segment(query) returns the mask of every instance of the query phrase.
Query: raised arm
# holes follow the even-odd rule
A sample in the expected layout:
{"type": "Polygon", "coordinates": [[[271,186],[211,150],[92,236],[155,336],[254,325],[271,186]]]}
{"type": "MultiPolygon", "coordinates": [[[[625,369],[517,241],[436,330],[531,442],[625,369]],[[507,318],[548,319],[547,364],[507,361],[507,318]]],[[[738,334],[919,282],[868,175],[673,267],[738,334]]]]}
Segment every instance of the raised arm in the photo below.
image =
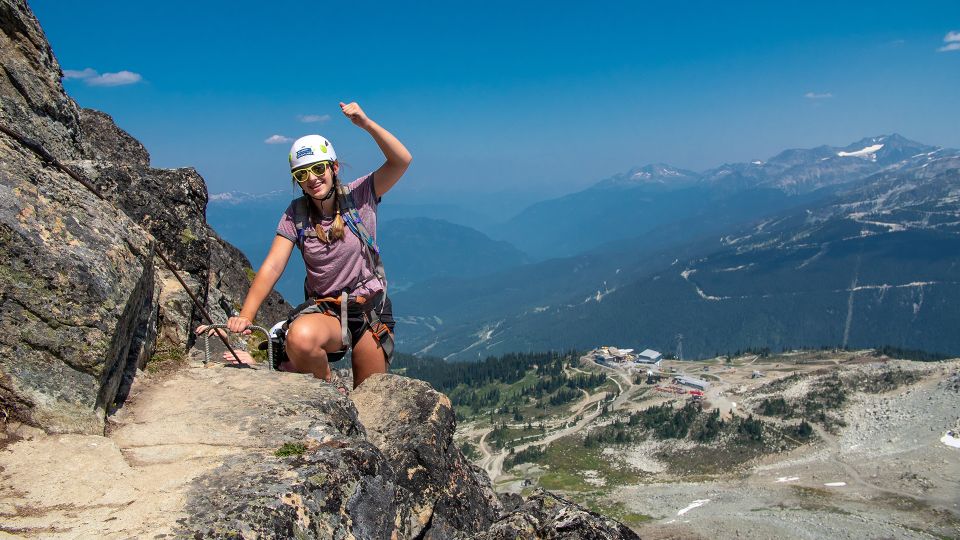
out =
{"type": "MultiPolygon", "coordinates": [[[[277,235],[274,239],[268,254],[256,275],[248,292],[239,316],[231,317],[227,322],[230,332],[241,332],[251,325],[261,305],[281,276],[289,259],[295,244],[285,237],[277,235]]],[[[268,327],[276,321],[270,321],[268,327]]]]}
{"type": "Polygon", "coordinates": [[[405,172],[412,160],[411,154],[399,140],[386,130],[368,118],[359,105],[355,101],[348,104],[340,102],[341,110],[354,124],[370,133],[386,158],[386,162],[374,172],[374,189],[377,197],[382,196],[394,186],[405,172]]]}

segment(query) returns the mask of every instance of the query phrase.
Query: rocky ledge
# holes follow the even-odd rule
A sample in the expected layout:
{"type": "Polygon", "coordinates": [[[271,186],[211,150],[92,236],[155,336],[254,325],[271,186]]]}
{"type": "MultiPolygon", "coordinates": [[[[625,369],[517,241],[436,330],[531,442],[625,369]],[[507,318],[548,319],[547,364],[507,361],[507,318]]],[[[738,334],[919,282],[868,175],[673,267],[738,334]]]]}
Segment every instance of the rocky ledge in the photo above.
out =
{"type": "Polygon", "coordinates": [[[316,538],[528,539],[539,538],[637,538],[627,527],[550,493],[537,492],[527,500],[499,500],[484,472],[468,462],[453,442],[455,419],[449,400],[423,382],[391,374],[373,376],[347,397],[328,384],[306,376],[194,362],[174,372],[138,378],[125,407],[112,416],[106,435],[49,435],[24,425],[14,430],[16,437],[0,455],[0,509],[5,533],[53,537],[316,538]]]}

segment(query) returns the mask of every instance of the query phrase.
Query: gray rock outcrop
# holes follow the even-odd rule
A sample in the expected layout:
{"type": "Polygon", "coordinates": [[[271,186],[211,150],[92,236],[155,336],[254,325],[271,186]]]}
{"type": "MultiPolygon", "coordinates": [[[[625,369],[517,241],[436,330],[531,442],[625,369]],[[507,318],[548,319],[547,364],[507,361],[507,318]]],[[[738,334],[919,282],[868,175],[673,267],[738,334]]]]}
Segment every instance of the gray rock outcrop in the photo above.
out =
{"type": "MultiPolygon", "coordinates": [[[[169,258],[217,321],[225,321],[230,310],[238,308],[250,284],[250,262],[206,225],[207,186],[193,168],[153,169],[144,145],[116,126],[107,114],[79,107],[67,96],[61,83],[62,72],[39,24],[24,0],[0,0],[0,123],[5,131],[0,136],[0,337],[0,407],[3,417],[54,432],[102,432],[105,413],[123,400],[138,369],[144,368],[158,346],[169,356],[183,357],[193,339],[191,331],[201,317],[184,291],[155,256],[158,249],[169,258]],[[96,194],[41,155],[43,151],[91,183],[96,194]]],[[[284,316],[290,307],[274,292],[261,311],[261,320],[272,322],[284,316]]]]}
{"type": "Polygon", "coordinates": [[[525,501],[512,501],[505,511],[484,471],[470,464],[452,441],[456,421],[449,400],[424,382],[389,374],[371,376],[346,399],[331,386],[293,375],[254,371],[223,370],[210,376],[224,379],[212,395],[228,424],[242,426],[251,450],[228,456],[219,467],[195,478],[187,488],[186,517],[180,518],[176,533],[190,538],[398,538],[482,540],[555,538],[630,539],[638,537],[621,523],[585,509],[561,497],[541,491],[525,501]],[[252,394],[234,398],[219,389],[243,385],[242,378],[269,394],[270,408],[256,406],[261,399],[252,394]],[[271,456],[264,449],[280,449],[271,456]]]}
{"type": "Polygon", "coordinates": [[[398,474],[395,481],[413,495],[410,502],[417,519],[411,532],[417,537],[427,539],[457,538],[465,531],[486,531],[496,519],[502,507],[485,472],[468,461],[454,443],[455,414],[449,399],[424,382],[390,374],[371,376],[351,394],[369,439],[382,451],[398,474]]]}
{"type": "MultiPolygon", "coordinates": [[[[153,240],[146,234],[135,234],[141,228],[119,209],[100,199],[62,171],[48,165],[22,143],[5,134],[0,134],[0,385],[0,403],[5,417],[37,425],[54,432],[95,432],[103,429],[105,410],[113,403],[131,358],[139,358],[148,345],[136,327],[144,321],[143,312],[154,307],[153,240]]],[[[0,122],[66,160],[81,158],[79,109],[65,94],[60,83],[59,67],[37,22],[23,2],[0,2],[0,122]]]]}
{"type": "Polygon", "coordinates": [[[535,540],[540,539],[589,540],[632,539],[639,538],[635,533],[622,523],[593,512],[555,494],[540,489],[513,510],[502,515],[489,531],[476,538],[486,540],[535,540]]]}

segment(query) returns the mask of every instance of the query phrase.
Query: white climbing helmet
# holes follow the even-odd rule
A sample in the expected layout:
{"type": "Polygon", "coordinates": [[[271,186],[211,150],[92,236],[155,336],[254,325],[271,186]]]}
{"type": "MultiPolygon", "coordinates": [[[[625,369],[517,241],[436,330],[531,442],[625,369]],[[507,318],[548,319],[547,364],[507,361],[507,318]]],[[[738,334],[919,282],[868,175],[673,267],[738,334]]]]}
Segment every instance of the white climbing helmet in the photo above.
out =
{"type": "Polygon", "coordinates": [[[291,170],[294,170],[309,164],[321,161],[336,161],[337,157],[333,147],[325,137],[316,134],[312,134],[301,137],[294,142],[290,150],[289,159],[291,170]]]}

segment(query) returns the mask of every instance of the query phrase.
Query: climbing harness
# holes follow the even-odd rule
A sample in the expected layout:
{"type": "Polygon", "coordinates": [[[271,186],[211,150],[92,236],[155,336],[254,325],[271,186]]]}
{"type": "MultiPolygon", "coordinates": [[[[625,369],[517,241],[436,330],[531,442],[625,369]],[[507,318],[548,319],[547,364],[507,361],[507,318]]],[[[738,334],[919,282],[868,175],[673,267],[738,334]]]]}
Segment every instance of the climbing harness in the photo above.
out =
{"type": "Polygon", "coordinates": [[[277,335],[285,346],[285,334],[294,320],[302,314],[319,313],[340,319],[342,348],[337,351],[328,352],[328,361],[335,362],[341,360],[352,346],[353,337],[350,328],[350,316],[354,315],[354,322],[359,315],[360,321],[359,335],[368,329],[383,351],[387,362],[391,360],[394,348],[393,336],[388,325],[381,320],[377,305],[385,305],[385,301],[380,303],[379,298],[386,295],[381,292],[371,297],[349,295],[344,291],[340,296],[331,297],[310,298],[293,310],[277,335]]]}

